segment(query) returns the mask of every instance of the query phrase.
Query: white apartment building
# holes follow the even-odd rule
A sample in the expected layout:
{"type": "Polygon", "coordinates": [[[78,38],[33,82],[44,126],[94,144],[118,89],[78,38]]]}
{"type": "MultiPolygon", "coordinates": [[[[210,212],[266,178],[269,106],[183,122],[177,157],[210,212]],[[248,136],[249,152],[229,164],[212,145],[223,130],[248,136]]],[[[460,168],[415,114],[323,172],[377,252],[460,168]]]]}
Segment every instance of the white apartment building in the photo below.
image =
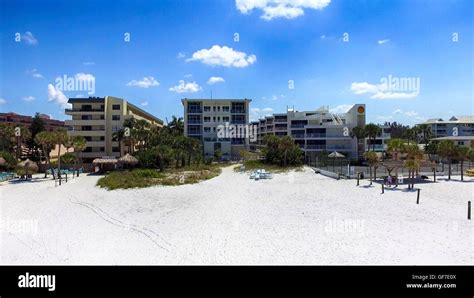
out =
{"type": "Polygon", "coordinates": [[[191,99],[183,98],[182,102],[184,109],[184,132],[185,136],[196,138],[203,142],[204,156],[207,158],[214,156],[216,150],[220,150],[224,159],[228,159],[239,156],[239,151],[243,149],[248,149],[249,143],[249,136],[241,134],[237,136],[219,135],[219,129],[231,126],[242,128],[243,127],[248,127],[249,119],[249,111],[250,99],[191,99]]]}

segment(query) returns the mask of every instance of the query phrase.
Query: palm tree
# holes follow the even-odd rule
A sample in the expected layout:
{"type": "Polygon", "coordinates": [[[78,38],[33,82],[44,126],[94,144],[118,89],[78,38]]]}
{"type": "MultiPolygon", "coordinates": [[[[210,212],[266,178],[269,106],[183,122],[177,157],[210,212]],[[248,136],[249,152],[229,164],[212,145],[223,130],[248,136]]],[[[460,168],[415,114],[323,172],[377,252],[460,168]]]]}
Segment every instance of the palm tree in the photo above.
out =
{"type": "Polygon", "coordinates": [[[372,151],[375,151],[375,139],[382,134],[382,130],[378,125],[370,123],[371,124],[367,124],[364,129],[368,138],[369,138],[369,142],[372,141],[372,151]]]}
{"type": "Polygon", "coordinates": [[[120,156],[122,156],[122,143],[125,137],[125,128],[123,128],[113,133],[112,136],[113,140],[118,142],[119,144],[119,148],[120,156]]]}
{"type": "Polygon", "coordinates": [[[183,135],[184,133],[184,121],[182,117],[179,117],[179,118],[173,115],[172,118],[172,119],[168,124],[167,126],[174,135],[183,135]]]}
{"type": "Polygon", "coordinates": [[[464,181],[463,178],[464,175],[463,170],[464,161],[468,159],[470,154],[470,150],[468,147],[462,146],[459,146],[455,147],[455,153],[456,159],[458,159],[460,163],[461,171],[461,181],[464,181]]]}
{"type": "Polygon", "coordinates": [[[443,140],[439,143],[438,148],[438,155],[448,160],[448,180],[452,179],[451,178],[451,169],[452,159],[455,154],[455,147],[453,142],[449,140],[443,140]]]}
{"type": "MultiPolygon", "coordinates": [[[[42,147],[42,153],[44,154],[45,160],[48,166],[48,169],[51,169],[50,154],[50,152],[54,144],[52,133],[47,131],[42,131],[35,136],[35,142],[42,147]]],[[[43,177],[47,178],[47,170],[45,170],[45,176],[43,177]]],[[[53,179],[55,178],[54,174],[54,170],[52,173],[53,175],[53,179]]]]}
{"type": "Polygon", "coordinates": [[[286,167],[288,163],[288,153],[291,151],[295,144],[293,139],[289,136],[284,136],[279,140],[278,147],[279,151],[282,155],[282,160],[283,166],[285,166],[286,167]]]}
{"type": "Polygon", "coordinates": [[[59,183],[61,186],[61,146],[67,144],[68,142],[68,138],[67,131],[63,128],[58,128],[54,133],[53,139],[58,146],[58,173],[59,183]]]}
{"type": "MultiPolygon", "coordinates": [[[[79,160],[79,154],[80,152],[82,156],[82,151],[84,151],[87,147],[87,143],[86,139],[82,136],[76,136],[72,137],[72,145],[74,149],[74,153],[76,154],[76,158],[74,167],[76,170],[76,161],[79,160]]],[[[79,177],[79,170],[77,170],[77,177],[79,177]]],[[[82,158],[80,158],[81,164],[81,168],[82,166],[82,158]]]]}
{"type": "Polygon", "coordinates": [[[369,165],[369,173],[370,185],[372,185],[372,167],[374,167],[377,165],[378,161],[378,157],[376,152],[373,151],[369,151],[365,153],[365,156],[369,165]]]}
{"type": "Polygon", "coordinates": [[[418,132],[421,136],[420,140],[425,146],[426,147],[432,137],[432,133],[431,128],[429,125],[425,124],[421,124],[417,126],[418,130],[418,132]]]}
{"type": "MultiPolygon", "coordinates": [[[[407,159],[404,164],[407,168],[409,172],[409,178],[415,179],[417,173],[418,173],[420,162],[423,158],[423,154],[418,145],[416,144],[413,144],[405,146],[405,151],[407,154],[407,159]]],[[[414,188],[414,184],[412,181],[412,187],[410,188],[414,188]]]]}
{"type": "Polygon", "coordinates": [[[360,140],[365,140],[366,136],[367,138],[367,133],[364,127],[359,126],[355,126],[357,127],[352,128],[350,134],[351,138],[356,138],[357,145],[357,149],[360,157],[359,146],[360,140]]]}

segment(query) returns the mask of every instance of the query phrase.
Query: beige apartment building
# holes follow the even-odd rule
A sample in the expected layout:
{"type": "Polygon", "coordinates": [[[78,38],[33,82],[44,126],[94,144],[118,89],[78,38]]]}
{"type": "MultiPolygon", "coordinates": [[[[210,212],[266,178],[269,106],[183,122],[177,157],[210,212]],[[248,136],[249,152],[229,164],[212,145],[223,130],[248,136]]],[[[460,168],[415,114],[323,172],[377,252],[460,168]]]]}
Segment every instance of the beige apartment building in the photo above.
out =
{"type": "Polygon", "coordinates": [[[125,151],[124,145],[120,150],[119,142],[113,139],[113,134],[123,128],[124,121],[130,118],[134,118],[138,120],[142,119],[153,125],[163,126],[163,121],[147,112],[130,103],[126,100],[110,96],[103,97],[75,98],[70,98],[68,102],[73,108],[65,110],[66,115],[70,115],[73,119],[64,121],[69,135],[73,136],[78,135],[83,136],[87,142],[87,148],[83,151],[82,155],[85,161],[90,161],[96,158],[107,156],[119,157],[123,155],[125,151]]]}
{"type": "Polygon", "coordinates": [[[232,127],[238,129],[244,129],[249,127],[249,111],[250,99],[191,99],[183,98],[182,102],[184,109],[184,132],[185,136],[196,138],[202,141],[204,150],[204,154],[206,158],[212,157],[217,150],[221,151],[223,159],[238,158],[240,150],[249,148],[249,137],[246,133],[241,131],[235,135],[228,134],[224,135],[219,135],[219,130],[230,132],[232,127]]]}

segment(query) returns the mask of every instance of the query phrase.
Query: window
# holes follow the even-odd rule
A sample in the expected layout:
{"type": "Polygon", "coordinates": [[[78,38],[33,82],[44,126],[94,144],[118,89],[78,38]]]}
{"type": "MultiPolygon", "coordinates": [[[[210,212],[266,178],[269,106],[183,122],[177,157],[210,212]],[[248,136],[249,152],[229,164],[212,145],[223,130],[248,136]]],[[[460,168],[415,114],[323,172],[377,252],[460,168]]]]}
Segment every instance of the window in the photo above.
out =
{"type": "Polygon", "coordinates": [[[211,128],[209,127],[204,127],[204,132],[208,133],[211,132],[211,128]]]}
{"type": "Polygon", "coordinates": [[[114,104],[116,105],[112,105],[112,110],[120,110],[120,104],[114,104]]]}
{"type": "Polygon", "coordinates": [[[82,110],[89,111],[87,110],[92,110],[92,105],[82,105],[82,110]]]}
{"type": "Polygon", "coordinates": [[[82,115],[81,118],[81,120],[92,120],[92,115],[82,115]]]}
{"type": "Polygon", "coordinates": [[[210,120],[210,117],[204,117],[204,122],[210,122],[211,118],[210,120]]]}
{"type": "Polygon", "coordinates": [[[120,115],[112,115],[112,120],[115,121],[119,121],[120,119],[120,115]]]}
{"type": "Polygon", "coordinates": [[[104,136],[100,136],[100,141],[104,141],[105,139],[105,137],[104,136]]]}
{"type": "Polygon", "coordinates": [[[217,108],[218,109],[216,110],[220,112],[220,106],[218,106],[217,108]]]}
{"type": "Polygon", "coordinates": [[[112,152],[120,152],[119,147],[112,147],[112,152]]]}
{"type": "Polygon", "coordinates": [[[223,119],[223,122],[229,122],[229,120],[230,120],[228,116],[225,116],[221,119],[223,119]]]}
{"type": "Polygon", "coordinates": [[[204,106],[204,112],[210,112],[210,106],[204,106]]]}
{"type": "Polygon", "coordinates": [[[213,110],[215,113],[216,109],[216,106],[213,106],[213,110]]]}

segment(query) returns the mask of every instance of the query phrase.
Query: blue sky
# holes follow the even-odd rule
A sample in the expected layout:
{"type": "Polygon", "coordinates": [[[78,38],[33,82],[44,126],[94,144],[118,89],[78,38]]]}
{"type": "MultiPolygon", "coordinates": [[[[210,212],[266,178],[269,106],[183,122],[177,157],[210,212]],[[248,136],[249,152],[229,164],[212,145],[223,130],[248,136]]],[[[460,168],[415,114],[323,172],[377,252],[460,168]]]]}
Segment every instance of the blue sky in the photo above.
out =
{"type": "Polygon", "coordinates": [[[214,98],[252,98],[252,118],[275,112],[284,112],[289,105],[299,110],[309,110],[325,105],[337,112],[344,112],[348,105],[362,102],[367,105],[368,120],[373,122],[398,121],[411,125],[429,118],[473,114],[473,1],[405,0],[380,1],[344,0],[259,0],[96,1],[0,1],[0,111],[33,114],[38,111],[64,120],[65,97],[88,96],[87,90],[66,90],[56,85],[56,78],[66,76],[77,81],[90,79],[95,81],[95,96],[109,95],[124,98],[163,119],[184,114],[180,98],[209,98],[212,92],[214,98]],[[412,83],[404,86],[395,86],[396,79],[412,83]],[[130,33],[130,42],[125,42],[125,33],[130,33]],[[392,76],[389,85],[383,82],[392,76]]]}

